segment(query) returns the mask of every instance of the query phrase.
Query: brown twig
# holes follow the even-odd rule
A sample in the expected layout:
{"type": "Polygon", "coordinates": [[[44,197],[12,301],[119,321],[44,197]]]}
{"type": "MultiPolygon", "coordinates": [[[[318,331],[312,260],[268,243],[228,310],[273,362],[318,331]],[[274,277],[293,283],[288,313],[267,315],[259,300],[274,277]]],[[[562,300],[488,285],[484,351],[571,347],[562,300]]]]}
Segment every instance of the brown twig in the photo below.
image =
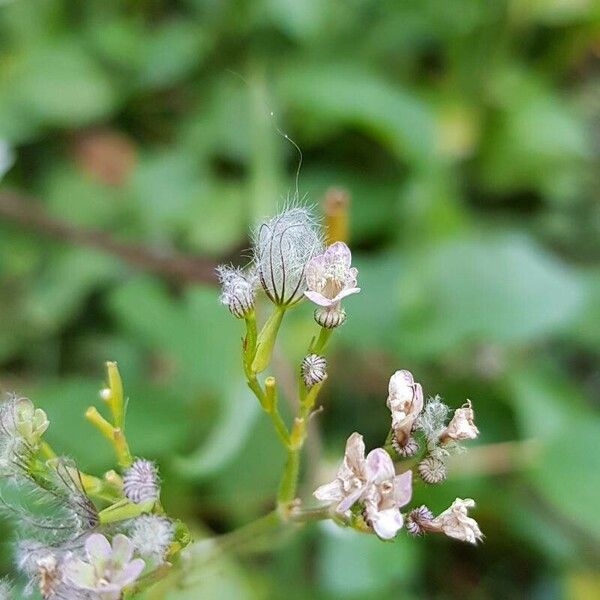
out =
{"type": "Polygon", "coordinates": [[[12,192],[1,192],[0,197],[0,218],[28,230],[63,242],[97,249],[119,258],[130,265],[180,283],[216,283],[215,270],[216,262],[210,259],[181,253],[161,250],[130,242],[120,241],[105,232],[93,229],[77,227],[47,214],[38,202],[12,192]]]}

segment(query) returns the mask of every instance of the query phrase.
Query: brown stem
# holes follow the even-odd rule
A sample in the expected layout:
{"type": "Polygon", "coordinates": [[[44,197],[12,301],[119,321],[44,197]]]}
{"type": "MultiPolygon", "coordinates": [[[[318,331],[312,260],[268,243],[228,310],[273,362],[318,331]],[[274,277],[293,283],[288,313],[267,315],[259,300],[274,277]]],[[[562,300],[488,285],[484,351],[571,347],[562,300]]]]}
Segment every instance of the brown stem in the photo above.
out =
{"type": "Polygon", "coordinates": [[[168,252],[134,243],[121,241],[102,231],[77,227],[47,214],[40,204],[33,200],[12,192],[5,191],[0,194],[0,219],[10,222],[30,231],[64,242],[97,249],[114,256],[135,267],[151,272],[180,283],[216,283],[215,269],[216,263],[207,258],[176,252],[168,252]]]}

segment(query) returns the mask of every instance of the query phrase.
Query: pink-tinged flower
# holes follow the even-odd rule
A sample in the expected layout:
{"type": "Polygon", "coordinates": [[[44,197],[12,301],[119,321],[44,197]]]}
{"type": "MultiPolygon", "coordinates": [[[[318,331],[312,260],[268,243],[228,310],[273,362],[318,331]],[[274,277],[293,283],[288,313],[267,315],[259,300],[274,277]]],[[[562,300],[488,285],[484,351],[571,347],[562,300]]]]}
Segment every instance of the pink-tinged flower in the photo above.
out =
{"type": "Polygon", "coordinates": [[[314,496],[319,500],[336,505],[336,510],[341,513],[345,513],[362,495],[367,483],[367,477],[365,455],[365,447],[362,435],[355,432],[348,438],[345,449],[344,459],[338,470],[336,477],[332,482],[321,486],[314,492],[314,496]]]}
{"type": "Polygon", "coordinates": [[[307,298],[319,306],[327,308],[337,307],[342,299],[352,294],[359,293],[361,289],[357,287],[357,269],[351,266],[351,251],[344,242],[335,242],[327,248],[323,254],[313,257],[308,263],[306,269],[306,276],[307,290],[303,293],[307,298]]]}
{"type": "Polygon", "coordinates": [[[395,475],[394,465],[388,453],[384,450],[379,448],[370,452],[366,459],[369,476],[372,483],[368,488],[364,496],[365,515],[367,522],[381,539],[392,539],[403,526],[403,517],[399,509],[410,501],[412,494],[412,472],[409,470],[399,475],[395,475]]]}
{"type": "Polygon", "coordinates": [[[476,521],[472,518],[468,516],[468,509],[475,506],[474,500],[456,498],[452,505],[442,513],[424,526],[427,531],[441,532],[452,538],[470,543],[475,544],[484,537],[476,521]]]}
{"type": "Polygon", "coordinates": [[[400,475],[395,475],[394,465],[388,453],[381,448],[374,449],[365,457],[365,448],[362,436],[354,432],[347,441],[344,459],[333,481],[318,488],[314,493],[316,498],[334,505],[337,512],[346,514],[355,503],[362,503],[367,522],[381,539],[392,539],[403,525],[403,518],[399,509],[410,501],[412,490],[412,473],[408,471],[400,475]]]}
{"type": "Polygon", "coordinates": [[[470,439],[474,439],[478,437],[479,431],[474,422],[474,413],[471,405],[471,401],[467,399],[467,402],[460,408],[456,410],[450,422],[446,428],[442,433],[439,440],[443,442],[450,440],[460,441],[470,439]]]}
{"type": "Polygon", "coordinates": [[[414,424],[423,408],[423,393],[421,385],[415,382],[412,374],[406,370],[399,370],[394,373],[390,379],[389,384],[389,394],[387,400],[387,405],[391,412],[392,420],[392,428],[398,443],[402,446],[409,442],[412,429],[414,424]]]}
{"type": "Polygon", "coordinates": [[[114,535],[112,547],[106,537],[100,534],[92,534],[86,539],[85,546],[87,562],[77,558],[71,559],[65,566],[65,578],[74,586],[80,589],[94,592],[99,600],[117,600],[121,597],[123,589],[136,581],[145,567],[145,562],[141,559],[132,559],[134,547],[130,539],[121,534],[114,535]]]}

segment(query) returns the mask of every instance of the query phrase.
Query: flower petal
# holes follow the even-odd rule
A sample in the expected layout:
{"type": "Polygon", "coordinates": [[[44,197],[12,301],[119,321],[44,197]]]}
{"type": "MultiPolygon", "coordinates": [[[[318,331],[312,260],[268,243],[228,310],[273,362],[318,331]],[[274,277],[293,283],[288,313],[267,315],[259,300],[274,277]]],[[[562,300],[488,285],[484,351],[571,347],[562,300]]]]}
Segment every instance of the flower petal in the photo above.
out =
{"type": "MultiPolygon", "coordinates": [[[[339,292],[331,302],[336,303],[340,302],[342,299],[350,295],[358,293],[361,291],[361,288],[356,287],[352,287],[352,288],[343,289],[343,290],[339,292]]],[[[307,292],[304,293],[307,294],[307,292]]]]}
{"type": "Polygon", "coordinates": [[[399,508],[407,504],[410,500],[412,496],[412,471],[409,470],[394,477],[394,499],[397,507],[399,508]]]}
{"type": "Polygon", "coordinates": [[[338,479],[318,487],[312,494],[319,500],[327,502],[340,502],[344,496],[341,483],[338,479]]]}
{"type": "Polygon", "coordinates": [[[122,534],[118,534],[114,536],[112,546],[112,555],[111,557],[113,562],[118,565],[125,565],[130,561],[134,550],[133,544],[129,538],[122,534]]]}
{"type": "Polygon", "coordinates": [[[334,306],[338,302],[334,299],[327,298],[317,291],[307,290],[303,292],[307,298],[319,306],[328,307],[334,306]]]}
{"type": "Polygon", "coordinates": [[[114,582],[122,588],[128,586],[136,580],[145,568],[145,561],[141,559],[137,558],[127,564],[119,574],[115,578],[114,582]]]}
{"type": "Polygon", "coordinates": [[[388,453],[383,448],[378,448],[373,450],[368,454],[366,459],[367,475],[369,481],[377,484],[393,478],[395,474],[394,465],[392,460],[388,453]]]}
{"type": "Polygon", "coordinates": [[[350,267],[351,261],[351,252],[348,246],[343,242],[338,241],[333,243],[326,249],[325,254],[327,260],[342,265],[347,268],[350,267]]]}
{"type": "Polygon", "coordinates": [[[382,539],[390,539],[394,538],[403,525],[403,516],[397,508],[391,508],[379,511],[369,511],[368,516],[372,523],[373,528],[376,534],[382,539]]]}
{"type": "Polygon", "coordinates": [[[364,485],[356,488],[350,493],[340,502],[336,508],[336,511],[340,513],[344,513],[352,507],[361,497],[364,493],[368,486],[364,485]]]}
{"type": "Polygon", "coordinates": [[[305,268],[305,275],[307,287],[312,290],[316,290],[320,289],[322,280],[324,278],[326,267],[325,255],[318,255],[309,260],[305,268]]]}
{"type": "Polygon", "coordinates": [[[64,578],[80,589],[94,589],[96,584],[95,568],[90,564],[78,559],[72,559],[65,564],[64,571],[64,578]]]}
{"type": "Polygon", "coordinates": [[[344,454],[346,463],[356,475],[363,475],[365,468],[365,446],[362,434],[355,432],[347,440],[344,454]]]}
{"type": "Polygon", "coordinates": [[[92,534],[87,539],[85,543],[85,548],[89,561],[93,564],[97,562],[103,562],[109,559],[112,553],[112,549],[110,544],[105,536],[100,534],[92,534]]]}

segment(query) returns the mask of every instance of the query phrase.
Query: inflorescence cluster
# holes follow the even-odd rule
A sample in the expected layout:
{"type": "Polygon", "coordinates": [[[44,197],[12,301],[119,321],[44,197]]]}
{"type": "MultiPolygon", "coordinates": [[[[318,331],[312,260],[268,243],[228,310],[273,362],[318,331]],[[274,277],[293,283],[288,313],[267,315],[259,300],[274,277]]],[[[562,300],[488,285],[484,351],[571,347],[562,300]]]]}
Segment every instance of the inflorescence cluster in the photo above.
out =
{"type": "MultiPolygon", "coordinates": [[[[277,522],[303,522],[327,519],[389,541],[404,527],[413,536],[436,531],[471,544],[483,539],[478,524],[468,513],[475,501],[458,498],[437,517],[425,504],[411,508],[414,470],[423,484],[439,484],[447,477],[447,457],[463,450],[462,443],[479,436],[470,400],[452,413],[438,396],[425,401],[422,388],[408,370],[398,370],[390,377],[387,404],[391,418],[384,446],[367,452],[362,436],[356,432],[349,436],[342,461],[333,480],[317,488],[314,495],[321,505],[307,508],[297,497],[301,452],[306,438],[308,422],[318,412],[317,397],[328,376],[324,350],[333,332],[347,320],[342,301],[360,291],[350,249],[342,240],[326,245],[321,228],[309,210],[295,205],[261,224],[253,233],[253,263],[246,269],[223,265],[216,270],[222,285],[221,302],[247,326],[241,350],[245,380],[269,418],[287,456],[280,483],[274,516],[277,522]],[[319,327],[297,369],[297,413],[288,425],[279,410],[277,383],[273,376],[260,376],[270,365],[272,353],[285,313],[306,298],[315,305],[314,319],[319,327]],[[258,331],[255,304],[260,287],[274,307],[258,331]]],[[[115,363],[107,363],[107,385],[99,392],[111,415],[108,420],[92,405],[84,415],[113,447],[117,466],[98,477],[80,470],[73,459],[56,454],[44,438],[49,425],[47,414],[28,399],[13,395],[0,404],[0,510],[15,520],[20,537],[16,545],[16,566],[26,583],[26,593],[37,589],[44,600],[122,600],[162,578],[183,556],[190,539],[185,525],[168,517],[161,506],[159,473],[154,462],[132,456],[125,434],[125,402],[122,382],[115,363]]],[[[0,580],[0,600],[13,598],[13,583],[0,580]]]]}
{"type": "MultiPolygon", "coordinates": [[[[278,496],[280,514],[299,520],[309,517],[296,496],[299,456],[306,434],[306,423],[312,415],[318,394],[327,377],[327,362],[323,351],[332,332],[345,322],[347,316],[341,300],[361,291],[357,283],[358,270],[352,266],[351,250],[341,241],[325,244],[318,224],[308,209],[296,206],[261,224],[253,236],[253,261],[247,269],[228,266],[219,267],[218,272],[222,285],[221,300],[237,318],[246,320],[246,332],[242,354],[247,383],[271,419],[288,456],[278,496]],[[320,331],[312,340],[298,370],[298,413],[289,429],[278,412],[275,379],[268,376],[261,385],[257,377],[269,364],[274,344],[285,312],[304,298],[315,304],[314,317],[320,331]],[[256,325],[255,299],[260,286],[275,307],[258,334],[256,325]]],[[[385,444],[367,453],[362,436],[355,432],[348,438],[343,460],[333,481],[319,487],[313,495],[325,504],[317,518],[330,518],[341,524],[372,533],[386,540],[394,538],[404,524],[411,535],[421,535],[427,532],[440,532],[459,540],[475,543],[483,538],[475,519],[468,516],[468,510],[474,507],[474,500],[457,498],[448,509],[435,517],[427,506],[404,509],[411,501],[414,469],[421,481],[428,485],[440,484],[447,476],[447,457],[463,450],[461,442],[478,437],[471,404],[468,400],[452,414],[448,406],[437,396],[425,401],[422,387],[408,370],[397,370],[390,379],[387,405],[391,414],[391,423],[385,444]]]]}
{"type": "MultiPolygon", "coordinates": [[[[132,457],[124,434],[124,403],[122,383],[115,363],[107,363],[108,386],[99,393],[110,409],[111,421],[104,418],[95,407],[90,407],[85,415],[111,444],[115,451],[119,470],[109,470],[100,478],[81,471],[72,459],[57,455],[43,437],[50,424],[45,412],[28,399],[12,395],[0,404],[0,477],[3,483],[0,504],[1,512],[15,521],[20,538],[16,543],[15,562],[18,571],[26,582],[25,595],[37,590],[44,600],[119,600],[170,568],[172,560],[187,541],[184,526],[166,517],[160,503],[160,484],[156,466],[149,460],[132,457]]],[[[4,580],[0,585],[0,600],[16,598],[12,583],[4,580]]]]}

